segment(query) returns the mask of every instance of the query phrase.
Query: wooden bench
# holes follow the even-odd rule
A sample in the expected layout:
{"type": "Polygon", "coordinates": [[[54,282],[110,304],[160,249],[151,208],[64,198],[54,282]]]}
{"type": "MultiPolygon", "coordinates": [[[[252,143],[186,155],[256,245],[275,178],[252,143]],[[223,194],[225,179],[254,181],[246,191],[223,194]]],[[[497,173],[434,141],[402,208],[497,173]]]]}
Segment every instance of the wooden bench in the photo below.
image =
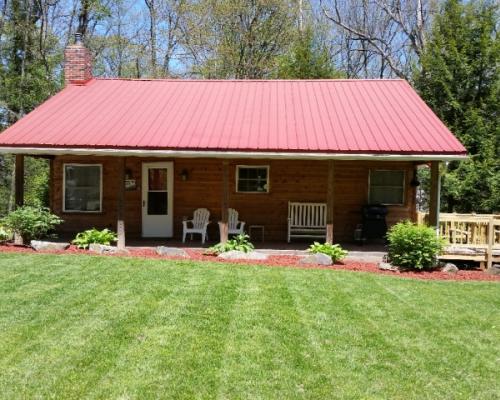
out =
{"type": "Polygon", "coordinates": [[[326,203],[316,203],[288,202],[288,234],[287,241],[290,242],[292,238],[326,238],[326,203]]]}

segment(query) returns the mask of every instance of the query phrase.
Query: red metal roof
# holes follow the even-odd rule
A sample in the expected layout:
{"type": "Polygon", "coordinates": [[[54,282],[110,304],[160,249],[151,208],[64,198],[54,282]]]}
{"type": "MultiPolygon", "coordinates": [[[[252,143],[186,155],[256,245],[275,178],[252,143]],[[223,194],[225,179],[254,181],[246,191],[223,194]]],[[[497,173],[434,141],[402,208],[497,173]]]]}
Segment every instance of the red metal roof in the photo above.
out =
{"type": "Polygon", "coordinates": [[[0,135],[0,146],[75,148],[166,149],[240,151],[315,152],[355,153],[436,154],[465,154],[465,149],[461,144],[422,100],[405,80],[289,80],[243,81],[94,79],[83,86],[70,85],[9,128],[0,135]]]}

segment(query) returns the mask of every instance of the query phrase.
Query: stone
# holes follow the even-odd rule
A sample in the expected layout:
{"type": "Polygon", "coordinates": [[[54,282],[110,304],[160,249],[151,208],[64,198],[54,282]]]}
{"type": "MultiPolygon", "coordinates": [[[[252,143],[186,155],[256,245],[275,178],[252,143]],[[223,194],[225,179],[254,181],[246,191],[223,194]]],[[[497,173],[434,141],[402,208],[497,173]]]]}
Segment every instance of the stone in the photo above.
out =
{"type": "Polygon", "coordinates": [[[259,252],[253,251],[247,253],[240,251],[234,250],[230,250],[232,251],[225,252],[218,255],[218,258],[222,259],[231,260],[266,260],[268,257],[268,255],[259,252]]]}
{"type": "Polygon", "coordinates": [[[500,264],[493,264],[491,268],[487,269],[486,272],[487,273],[491,275],[500,276],[500,264]]]}
{"type": "Polygon", "coordinates": [[[331,257],[325,254],[321,253],[316,253],[304,257],[300,259],[300,263],[303,264],[308,264],[327,265],[333,265],[333,262],[331,257]]]}
{"type": "Polygon", "coordinates": [[[188,253],[184,250],[180,248],[162,246],[158,246],[157,248],[156,246],[156,253],[159,255],[163,256],[182,257],[186,258],[189,257],[188,253]]]}
{"type": "Polygon", "coordinates": [[[457,266],[455,264],[451,263],[447,263],[442,267],[441,271],[444,272],[448,273],[453,274],[457,273],[459,270],[457,266]]]}
{"type": "Polygon", "coordinates": [[[378,265],[379,269],[383,270],[392,271],[398,271],[398,267],[391,264],[387,262],[380,262],[378,265]]]}
{"type": "Polygon", "coordinates": [[[70,245],[70,243],[62,242],[52,242],[44,241],[32,240],[30,243],[31,247],[37,251],[62,251],[67,249],[70,245]]]}
{"type": "Polygon", "coordinates": [[[129,252],[128,250],[124,249],[125,250],[120,250],[115,246],[104,245],[95,243],[91,243],[89,246],[89,251],[94,252],[100,254],[128,254],[129,252]]]}

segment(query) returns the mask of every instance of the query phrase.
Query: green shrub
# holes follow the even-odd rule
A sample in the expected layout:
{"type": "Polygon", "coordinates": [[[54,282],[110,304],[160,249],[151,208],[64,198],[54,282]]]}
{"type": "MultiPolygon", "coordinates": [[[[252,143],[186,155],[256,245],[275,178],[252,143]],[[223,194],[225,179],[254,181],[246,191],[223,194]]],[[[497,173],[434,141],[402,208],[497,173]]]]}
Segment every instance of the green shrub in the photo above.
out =
{"type": "Polygon", "coordinates": [[[13,237],[12,232],[4,227],[0,226],[0,242],[9,240],[13,237]]]}
{"type": "Polygon", "coordinates": [[[348,253],[347,251],[343,249],[339,244],[335,244],[314,242],[309,248],[308,251],[311,253],[322,253],[331,257],[334,263],[344,258],[348,253]]]}
{"type": "Polygon", "coordinates": [[[109,245],[113,242],[117,241],[117,237],[115,233],[108,229],[98,230],[94,228],[77,234],[75,239],[71,242],[79,248],[85,249],[89,247],[89,245],[93,243],[105,245],[109,245]]]}
{"type": "Polygon", "coordinates": [[[405,221],[394,225],[389,231],[387,235],[389,251],[388,254],[389,261],[394,265],[404,268],[413,269],[429,269],[435,267],[437,263],[437,257],[443,249],[444,245],[444,241],[437,236],[433,228],[423,225],[417,225],[409,221],[405,221]]]}
{"type": "Polygon", "coordinates": [[[28,206],[24,206],[18,208],[10,213],[0,221],[4,227],[11,231],[20,235],[25,243],[33,239],[40,239],[47,236],[56,226],[63,222],[59,217],[53,214],[46,208],[28,206]]]}
{"type": "Polygon", "coordinates": [[[235,250],[236,251],[241,251],[246,253],[251,252],[254,248],[253,244],[249,240],[249,236],[245,234],[238,234],[235,238],[231,239],[224,243],[220,243],[213,246],[209,248],[209,252],[217,254],[225,253],[226,252],[235,250]]]}

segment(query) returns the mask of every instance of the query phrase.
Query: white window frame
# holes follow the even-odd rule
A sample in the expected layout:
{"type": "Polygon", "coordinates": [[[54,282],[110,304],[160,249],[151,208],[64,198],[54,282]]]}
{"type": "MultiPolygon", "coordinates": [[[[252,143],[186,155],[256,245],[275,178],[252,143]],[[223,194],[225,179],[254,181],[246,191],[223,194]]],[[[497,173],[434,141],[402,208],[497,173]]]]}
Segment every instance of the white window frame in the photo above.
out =
{"type": "Polygon", "coordinates": [[[63,187],[62,206],[63,212],[68,213],[78,213],[93,214],[102,213],[103,193],[103,165],[100,163],[93,164],[79,163],[63,163],[63,172],[62,170],[63,178],[63,187]],[[94,211],[74,210],[67,210],[65,202],[66,196],[66,166],[89,167],[99,167],[100,173],[100,185],[99,189],[100,193],[99,200],[99,210],[94,211]]]}
{"type": "Polygon", "coordinates": [[[235,185],[235,189],[237,193],[250,194],[268,194],[270,191],[270,166],[268,165],[237,165],[236,168],[236,175],[235,173],[236,180],[235,185]],[[240,170],[241,168],[252,169],[266,169],[267,179],[266,190],[264,191],[242,191],[238,190],[238,186],[240,170]]]}
{"type": "Polygon", "coordinates": [[[369,171],[368,184],[368,203],[371,204],[371,197],[370,199],[371,191],[371,177],[372,173],[376,171],[379,172],[402,172],[403,174],[402,191],[402,202],[400,203],[382,203],[380,204],[391,206],[404,206],[406,201],[406,177],[407,171],[403,169],[370,169],[369,171]]]}

